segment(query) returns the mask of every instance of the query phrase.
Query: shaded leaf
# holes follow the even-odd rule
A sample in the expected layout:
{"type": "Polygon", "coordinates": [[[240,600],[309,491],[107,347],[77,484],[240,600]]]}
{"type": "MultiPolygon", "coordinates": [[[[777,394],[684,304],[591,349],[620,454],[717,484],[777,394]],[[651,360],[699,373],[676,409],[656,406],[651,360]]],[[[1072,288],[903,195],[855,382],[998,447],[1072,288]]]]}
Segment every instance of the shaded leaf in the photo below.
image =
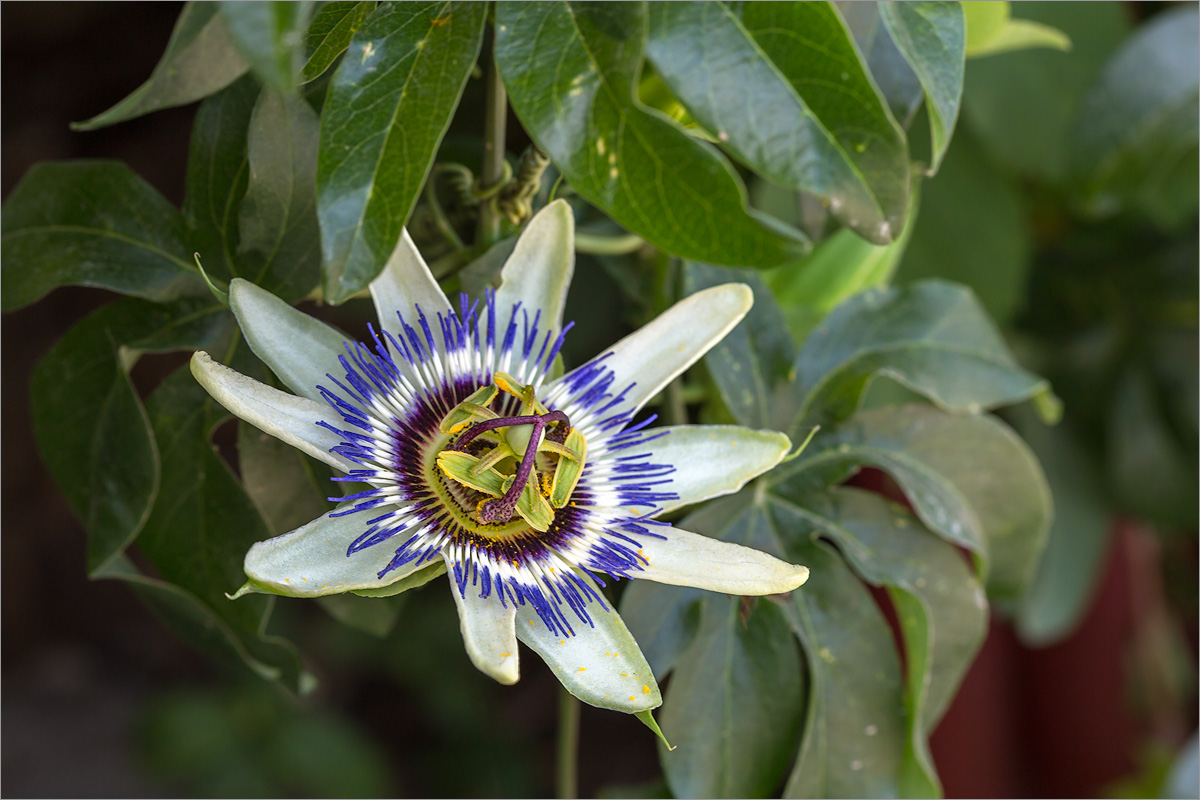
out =
{"type": "Polygon", "coordinates": [[[201,104],[194,120],[190,142],[183,209],[190,244],[199,255],[206,273],[224,282],[243,275],[237,257],[239,210],[248,183],[247,132],[259,93],[259,84],[253,76],[248,75],[201,104]]]}
{"type": "Polygon", "coordinates": [[[291,92],[295,87],[295,77],[300,66],[302,37],[313,5],[307,0],[266,0],[259,2],[241,2],[237,0],[226,0],[220,3],[220,10],[226,21],[231,38],[260,81],[278,91],[291,92]]]}
{"type": "Polygon", "coordinates": [[[897,481],[919,517],[936,534],[977,554],[990,598],[1003,602],[1019,599],[1031,579],[1044,545],[1052,516],[1051,499],[1042,469],[1026,445],[1007,427],[992,417],[949,415],[924,405],[879,408],[859,413],[840,430],[817,435],[802,458],[776,469],[770,480],[784,496],[838,482],[862,465],[883,469],[897,481]]]}
{"type": "Polygon", "coordinates": [[[338,304],[365,286],[379,273],[395,246],[414,205],[480,50],[487,6],[480,3],[463,2],[392,3],[374,12],[354,36],[348,51],[334,75],[322,114],[317,176],[318,208],[323,250],[326,300],[338,304]]]}
{"type": "Polygon", "coordinates": [[[1080,185],[1081,201],[1088,212],[1100,216],[1111,214],[1129,203],[1142,208],[1167,228],[1194,217],[1199,199],[1196,180],[1200,129],[1200,20],[1195,5],[1183,5],[1157,17],[1138,30],[1111,59],[1087,95],[1073,131],[1072,171],[1080,185]]]}
{"type": "Polygon", "coordinates": [[[139,340],[145,350],[208,346],[219,341],[232,330],[233,318],[205,297],[163,305],[130,298],[105,306],[72,328],[36,366],[31,383],[31,413],[34,432],[44,463],[88,532],[87,569],[93,575],[117,559],[142,529],[159,487],[160,457],[146,413],[127,373],[137,358],[124,348],[139,340]]]}
{"type": "MultiPolygon", "coordinates": [[[[186,365],[175,371],[151,396],[146,405],[159,450],[171,455],[163,461],[161,485],[156,502],[138,540],[138,547],[172,591],[195,601],[196,613],[173,616],[173,625],[180,626],[192,645],[205,649],[213,648],[217,629],[227,641],[224,651],[236,651],[250,668],[262,676],[279,679],[295,691],[302,691],[307,680],[292,647],[263,633],[273,598],[253,595],[232,602],[225,596],[243,584],[242,560],[252,543],[269,537],[270,532],[255,507],[209,439],[214,428],[229,416],[193,379],[186,365]]],[[[167,613],[179,614],[178,602],[167,613]]]]}
{"type": "Polygon", "coordinates": [[[676,665],[662,715],[662,726],[669,732],[677,751],[669,754],[660,746],[665,774],[675,797],[769,797],[784,777],[795,749],[802,719],[802,673],[799,655],[783,614],[775,604],[765,600],[748,601],[754,606],[747,613],[740,598],[714,597],[703,602],[703,619],[695,639],[676,665]]]}
{"type": "Polygon", "coordinates": [[[928,745],[929,735],[946,709],[980,647],[987,629],[987,605],[982,589],[965,560],[954,547],[931,534],[902,507],[889,503],[880,496],[853,489],[836,489],[817,495],[773,500],[772,512],[780,526],[796,533],[811,528],[834,541],[856,572],[872,585],[889,587],[905,648],[906,700],[908,736],[901,782],[901,796],[936,796],[942,793],[928,745]]]}
{"type": "Polygon", "coordinates": [[[304,82],[312,81],[324,73],[347,48],[354,35],[375,7],[374,1],[360,2],[335,0],[323,4],[315,14],[306,34],[304,45],[305,61],[300,74],[300,80],[304,82]]]}
{"type": "Polygon", "coordinates": [[[916,0],[912,2],[882,2],[879,7],[882,20],[898,48],[907,60],[923,86],[932,140],[932,161],[927,174],[935,174],[947,148],[957,120],[962,95],[964,71],[965,27],[961,5],[956,2],[941,2],[934,0],[916,0]]]}
{"type": "Polygon", "coordinates": [[[694,139],[666,119],[646,112],[634,99],[644,42],[645,6],[634,3],[501,2],[497,7],[496,59],[514,109],[529,132],[580,195],[610,215],[618,224],[668,252],[711,263],[768,267],[792,260],[807,248],[800,234],[745,207],[745,190],[729,163],[706,144],[694,139]]]}
{"type": "Polygon", "coordinates": [[[218,13],[218,4],[203,2],[189,2],[183,7],[165,51],[150,78],[127,97],[108,110],[88,120],[71,124],[73,130],[93,130],[159,110],[189,103],[205,97],[227,86],[249,69],[249,64],[238,51],[224,17],[218,13]]]}
{"type": "Polygon", "coordinates": [[[178,210],[122,163],[103,161],[75,161],[34,165],[11,193],[0,217],[0,255],[3,303],[5,312],[35,301],[56,287],[69,284],[95,286],[162,302],[182,295],[206,293],[185,243],[187,236],[178,210]]]}
{"type": "Polygon", "coordinates": [[[772,427],[772,399],[777,385],[787,382],[794,357],[794,347],[781,311],[758,274],[747,270],[729,270],[702,264],[687,263],[684,274],[684,293],[692,294],[705,288],[732,281],[740,281],[748,284],[754,292],[754,305],[741,323],[706,354],[705,360],[726,406],[740,424],[754,428],[772,427]]]}
{"type": "Polygon", "coordinates": [[[1049,393],[1048,383],[1022,369],[1011,356],[1005,343],[970,291],[946,282],[928,281],[907,288],[865,291],[835,309],[806,340],[795,362],[797,375],[795,393],[797,407],[791,429],[846,419],[859,406],[865,388],[875,375],[883,374],[928,397],[940,407],[955,411],[979,411],[1049,393]]]}
{"type": "Polygon", "coordinates": [[[240,237],[237,256],[241,274],[288,302],[303,298],[319,281],[320,247],[315,198],[315,183],[319,121],[314,111],[298,96],[265,91],[260,95],[250,120],[247,140],[248,180],[239,215],[240,237]]]}
{"type": "Polygon", "coordinates": [[[650,33],[646,51],[661,76],[697,120],[743,163],[776,183],[812,193],[827,202],[835,217],[869,240],[879,243],[892,241],[904,225],[908,206],[909,174],[905,137],[869,76],[837,11],[827,3],[749,3],[735,7],[723,2],[650,3],[650,33]]]}
{"type": "Polygon", "coordinates": [[[788,548],[788,556],[811,567],[808,584],[792,594],[784,609],[805,650],[809,675],[804,732],[799,753],[784,791],[784,797],[897,797],[900,771],[905,749],[905,729],[902,672],[888,624],[866,588],[831,548],[798,535],[788,548]]]}

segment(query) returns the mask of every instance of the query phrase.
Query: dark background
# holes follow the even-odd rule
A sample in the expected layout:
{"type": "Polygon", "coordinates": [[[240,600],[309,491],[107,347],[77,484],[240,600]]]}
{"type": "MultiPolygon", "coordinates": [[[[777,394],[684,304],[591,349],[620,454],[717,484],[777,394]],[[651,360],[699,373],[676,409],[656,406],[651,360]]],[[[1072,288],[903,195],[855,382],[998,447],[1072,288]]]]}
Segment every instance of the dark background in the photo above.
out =
{"type": "MultiPolygon", "coordinates": [[[[280,602],[274,624],[297,640],[323,684],[314,697],[299,702],[260,681],[223,674],[166,632],[123,584],[85,578],[84,534],[40,462],[29,427],[28,382],[34,364],[72,323],[112,297],[99,290],[67,288],[2,319],[3,409],[2,486],[3,796],[308,795],[519,796],[551,793],[557,685],[538,659],[527,656],[520,684],[501,688],[471,668],[463,652],[452,607],[439,582],[408,600],[393,634],[383,641],[339,627],[310,602],[280,602]]],[[[1079,631],[1059,645],[1036,651],[1023,647],[1006,624],[998,622],[950,713],[934,736],[935,756],[949,796],[1089,796],[1115,791],[1115,782],[1149,776],[1165,758],[1149,742],[1178,743],[1195,725],[1195,711],[1163,713],[1139,695],[1136,641],[1163,609],[1157,538],[1135,524],[1118,518],[1101,586],[1079,631]]],[[[192,106],[164,111],[92,133],[72,133],[67,123],[93,116],[121,99],[151,73],[181,6],[171,3],[4,3],[0,10],[3,71],[0,80],[0,188],[5,198],[31,165],[44,159],[107,158],[123,160],[174,203],[182,200],[192,106]]],[[[632,717],[583,708],[580,792],[661,792],[653,739],[632,717]]],[[[167,356],[139,366],[133,377],[145,392],[181,360],[167,356]]],[[[1188,618],[1188,639],[1195,654],[1195,620],[1188,618]]]]}

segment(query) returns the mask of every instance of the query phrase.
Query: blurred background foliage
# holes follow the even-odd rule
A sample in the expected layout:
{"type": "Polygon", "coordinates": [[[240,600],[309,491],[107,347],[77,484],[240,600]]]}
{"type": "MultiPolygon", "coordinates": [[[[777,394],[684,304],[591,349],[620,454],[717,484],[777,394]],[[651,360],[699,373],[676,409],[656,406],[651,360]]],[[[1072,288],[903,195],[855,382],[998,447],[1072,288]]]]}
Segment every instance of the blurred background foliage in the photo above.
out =
{"type": "MultiPolygon", "coordinates": [[[[999,621],[941,730],[992,726],[992,740],[933,738],[933,753],[949,794],[1194,795],[1175,753],[1195,723],[1197,464],[1197,259],[1197,29],[1195,4],[1031,3],[1014,4],[1007,24],[993,4],[966,4],[968,57],[961,108],[952,140],[927,110],[919,83],[881,87],[917,158],[939,166],[935,177],[914,182],[908,201],[917,211],[893,243],[865,241],[812,197],[747,175],[752,204],[795,226],[817,244],[810,255],[762,275],[797,340],[816,330],[831,310],[866,287],[946,279],[971,287],[1026,369],[1050,380],[1065,409],[1059,426],[1046,427],[1027,406],[1000,412],[1037,454],[1055,497],[1056,518],[1031,590],[1015,605],[1013,627],[999,621]],[[1092,750],[1048,767],[1047,741],[1020,732],[1040,719],[1035,711],[997,713],[994,704],[1037,706],[1036,686],[988,678],[995,669],[1034,675],[1032,647],[1065,654],[1074,642],[1079,656],[1061,678],[1085,683],[1090,662],[1104,658],[1103,702],[1117,706],[1107,741],[1090,740],[1086,714],[1049,690],[1047,713],[1076,720],[1064,735],[1092,750]]],[[[31,367],[65,328],[104,299],[92,290],[68,289],[4,319],[5,409],[4,795],[376,796],[531,796],[550,792],[555,680],[532,658],[518,687],[504,688],[479,678],[464,657],[452,606],[433,592],[414,592],[366,614],[347,597],[326,605],[277,602],[271,631],[296,642],[321,684],[303,703],[230,668],[202,662],[160,629],[116,582],[84,582],[79,528],[34,462],[25,393],[31,367]],[[64,746],[82,755],[73,774],[57,766],[64,746]],[[47,532],[31,540],[12,530],[47,532]]],[[[88,134],[69,134],[65,125],[109,106],[151,72],[179,9],[171,4],[133,16],[128,6],[4,5],[4,196],[34,161],[95,156],[122,158],[177,205],[182,197],[192,108],[172,109],[88,134]]],[[[576,364],[664,307],[677,287],[656,284],[644,250],[621,255],[581,255],[566,315],[579,324],[563,355],[576,364]],[[603,313],[622,302],[627,317],[603,313]]],[[[608,796],[668,796],[652,743],[601,712],[584,708],[581,790],[608,796]]],[[[638,95],[698,135],[713,138],[711,120],[694,120],[673,97],[688,89],[653,52],[638,95]]],[[[482,81],[472,79],[438,158],[478,163],[482,81]]],[[[852,4],[838,4],[862,53],[881,58],[877,21],[852,4]]],[[[168,356],[138,364],[130,378],[143,395],[179,364],[168,356]]],[[[410,226],[433,261],[443,240],[422,201],[410,226]]],[[[712,396],[721,368],[710,358],[680,400],[712,396]]],[[[884,378],[871,386],[868,407],[919,398],[884,378]]],[[[364,309],[353,301],[325,314],[352,332],[363,327],[364,309]]],[[[728,404],[715,401],[697,409],[703,420],[730,421],[728,404]]],[[[226,429],[222,443],[251,453],[250,432],[226,429]]],[[[612,224],[599,216],[579,220],[583,233],[613,234],[612,224]]],[[[487,258],[460,275],[463,285],[487,279],[487,258]]],[[[858,481],[887,494],[897,487],[869,472],[858,481]]],[[[510,151],[518,153],[525,133],[510,119],[510,151]]],[[[292,506],[268,522],[285,531],[292,506]]]]}

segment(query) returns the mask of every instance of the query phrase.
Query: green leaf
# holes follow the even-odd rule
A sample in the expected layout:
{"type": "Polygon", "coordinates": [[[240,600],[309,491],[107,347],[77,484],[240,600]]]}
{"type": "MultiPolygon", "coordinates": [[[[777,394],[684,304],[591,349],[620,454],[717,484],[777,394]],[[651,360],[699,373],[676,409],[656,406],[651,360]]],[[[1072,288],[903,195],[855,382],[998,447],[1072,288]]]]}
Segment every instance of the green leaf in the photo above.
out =
{"type": "Polygon", "coordinates": [[[193,124],[189,151],[183,212],[190,243],[199,254],[207,274],[226,282],[241,275],[237,257],[239,209],[248,183],[247,132],[259,93],[259,85],[254,77],[248,75],[201,104],[193,124]]]}
{"type": "Polygon", "coordinates": [[[137,542],[140,551],[146,556],[169,591],[192,600],[193,611],[185,613],[180,600],[167,610],[173,627],[182,632],[192,645],[223,657],[235,652],[251,670],[265,677],[281,680],[294,691],[301,692],[308,681],[291,646],[263,633],[273,598],[255,595],[232,601],[225,595],[243,584],[242,560],[250,545],[271,534],[257,510],[209,439],[212,432],[229,415],[193,379],[186,365],[177,370],[150,396],[147,407],[159,451],[170,455],[163,460],[161,485],[155,504],[137,542]]]}
{"type": "Polygon", "coordinates": [[[684,274],[684,293],[690,294],[715,285],[735,281],[747,283],[754,292],[754,304],[744,320],[706,354],[705,360],[726,406],[740,424],[754,428],[768,428],[772,426],[772,400],[776,386],[787,381],[794,357],[794,347],[782,314],[770,292],[757,273],[746,270],[732,270],[688,262],[684,274]]]}
{"type": "Polygon", "coordinates": [[[1071,49],[1071,42],[1068,36],[1056,28],[1027,20],[1011,18],[1011,3],[1004,1],[968,0],[962,3],[966,27],[965,54],[967,58],[976,58],[1015,50],[1042,47],[1066,51],[1071,49]]]}
{"type": "Polygon", "coordinates": [[[802,457],[774,471],[770,481],[787,497],[805,489],[835,484],[862,465],[882,468],[897,481],[923,523],[940,536],[975,553],[987,581],[988,596],[1002,602],[1017,600],[1028,586],[1045,543],[1052,515],[1052,504],[1045,477],[1034,455],[1013,431],[992,417],[950,415],[923,405],[878,408],[858,414],[840,430],[818,434],[802,457]]]}
{"type": "Polygon", "coordinates": [[[1044,646],[1065,638],[1082,619],[1100,579],[1108,543],[1112,511],[1097,461],[1071,434],[1066,424],[1045,427],[1026,409],[1017,408],[1009,414],[1017,431],[1034,452],[1045,472],[1054,502],[1054,520],[1034,578],[1018,609],[1016,623],[1022,640],[1032,646],[1044,646]]]}
{"type": "Polygon", "coordinates": [[[796,532],[811,528],[833,540],[859,575],[873,585],[889,587],[905,646],[907,723],[909,732],[901,778],[901,796],[936,796],[942,793],[929,751],[928,738],[953,696],[982,643],[987,627],[987,605],[983,591],[968,565],[954,547],[928,532],[904,509],[879,496],[854,489],[834,489],[825,494],[773,500],[773,512],[780,527],[796,532]]]}
{"type": "Polygon", "coordinates": [[[1015,181],[1001,172],[990,162],[971,131],[960,131],[942,164],[937,180],[928,182],[922,189],[921,211],[895,281],[900,285],[936,277],[969,286],[990,317],[1000,324],[1007,323],[1019,309],[1026,293],[1026,282],[1032,259],[1032,245],[1027,212],[1015,181]]]}
{"type": "Polygon", "coordinates": [[[1121,47],[1088,93],[1073,131],[1072,170],[1080,187],[1080,199],[1086,211],[1097,216],[1109,215],[1128,205],[1143,209],[1166,228],[1194,218],[1200,198],[1195,177],[1200,156],[1198,140],[1200,105],[1200,22],[1195,6],[1186,5],[1171,10],[1151,20],[1121,47]]]}
{"type": "Polygon", "coordinates": [[[240,238],[237,257],[242,275],[291,303],[307,295],[319,282],[320,246],[315,197],[315,186],[319,121],[314,111],[299,97],[266,90],[260,95],[249,122],[247,144],[249,176],[239,215],[240,238]]]}
{"type": "Polygon", "coordinates": [[[763,273],[763,278],[778,300],[792,335],[801,342],[837,306],[854,295],[871,288],[888,285],[897,266],[905,252],[917,220],[924,216],[917,213],[918,191],[914,182],[913,201],[905,228],[895,242],[887,245],[874,245],[846,229],[842,229],[820,242],[808,256],[796,265],[790,265],[763,273]]]}
{"type": "Polygon", "coordinates": [[[165,51],[150,78],[127,97],[108,110],[88,120],[71,124],[73,130],[93,130],[159,110],[193,102],[216,92],[228,85],[249,69],[249,64],[239,53],[223,16],[218,14],[217,3],[189,2],[183,7],[165,51]]]}
{"type": "Polygon", "coordinates": [[[802,670],[796,646],[781,610],[767,600],[714,597],[703,602],[703,618],[697,636],[675,667],[662,715],[662,724],[670,733],[678,750],[669,754],[660,747],[666,777],[675,797],[770,797],[785,774],[797,744],[802,718],[802,670]]]}
{"type": "Polygon", "coordinates": [[[901,667],[888,624],[865,586],[857,579],[833,549],[797,535],[786,554],[811,568],[811,577],[802,589],[792,593],[784,609],[804,648],[809,673],[805,725],[799,753],[784,790],[784,797],[896,797],[899,791],[899,776],[905,749],[905,715],[901,667]]]}
{"type": "Polygon", "coordinates": [[[793,260],[807,249],[802,235],[746,207],[746,192],[732,167],[709,145],[692,138],[674,123],[644,110],[635,97],[644,42],[646,7],[637,3],[500,2],[496,12],[496,60],[515,111],[530,134],[580,195],[610,215],[618,224],[664,250],[686,258],[726,265],[768,267],[793,260]]]}
{"type": "Polygon", "coordinates": [[[355,34],[375,7],[375,2],[350,2],[336,0],[322,5],[314,16],[306,34],[304,44],[305,62],[300,73],[300,81],[309,82],[322,75],[347,48],[355,34]]]}
{"type": "Polygon", "coordinates": [[[963,110],[964,122],[984,148],[1004,165],[1023,174],[1056,184],[1066,177],[1069,158],[1075,145],[1070,133],[1084,95],[1105,62],[1127,34],[1129,9],[1119,3],[1099,2],[1021,2],[1012,8],[1019,17],[1063,30],[1073,42],[1070,54],[1048,50],[1035,50],[973,61],[965,79],[963,110]]]}
{"type": "Polygon", "coordinates": [[[317,173],[318,211],[323,247],[326,300],[338,304],[365,286],[379,273],[393,250],[416,201],[480,49],[487,5],[469,2],[394,3],[377,9],[356,34],[334,76],[323,108],[317,173]]]}
{"type": "Polygon", "coordinates": [[[924,91],[932,142],[932,161],[927,174],[935,174],[949,144],[957,119],[962,96],[965,59],[965,25],[961,5],[956,2],[939,2],[932,0],[916,0],[912,2],[884,2],[879,6],[882,19],[897,46],[919,79],[924,91]]]}
{"type": "Polygon", "coordinates": [[[975,412],[1050,393],[1047,382],[1025,371],[1012,358],[1003,340],[969,290],[948,283],[929,281],[909,287],[867,291],[838,306],[805,342],[795,362],[797,375],[794,396],[798,406],[790,430],[847,419],[855,411],[870,380],[883,374],[922,394],[946,410],[975,412]]]}
{"type": "Polygon", "coordinates": [[[203,297],[162,306],[129,297],[98,310],[71,329],[36,366],[31,383],[31,410],[33,429],[42,458],[68,502],[88,531],[87,570],[94,574],[118,558],[143,527],[159,486],[159,453],[143,406],[127,374],[137,356],[124,350],[139,339],[146,349],[209,346],[232,331],[232,317],[203,297]]]}
{"type": "Polygon", "coordinates": [[[231,38],[260,81],[280,92],[289,93],[295,88],[295,78],[300,66],[302,37],[313,4],[306,0],[275,0],[259,2],[244,2],[226,0],[220,3],[221,15],[225,18],[231,38]]]}
{"type": "Polygon", "coordinates": [[[78,161],[34,165],[11,193],[0,216],[0,278],[5,312],[33,302],[60,285],[77,284],[100,287],[157,301],[206,292],[191,260],[182,219],[175,208],[124,164],[105,161],[78,161]]]}
{"type": "Polygon", "coordinates": [[[906,138],[870,77],[838,12],[827,3],[748,3],[735,8],[724,2],[650,3],[648,55],[664,81],[698,121],[714,134],[725,149],[762,176],[789,188],[810,192],[826,202],[835,217],[864,237],[879,244],[892,241],[905,224],[909,197],[909,171],[906,138]]]}

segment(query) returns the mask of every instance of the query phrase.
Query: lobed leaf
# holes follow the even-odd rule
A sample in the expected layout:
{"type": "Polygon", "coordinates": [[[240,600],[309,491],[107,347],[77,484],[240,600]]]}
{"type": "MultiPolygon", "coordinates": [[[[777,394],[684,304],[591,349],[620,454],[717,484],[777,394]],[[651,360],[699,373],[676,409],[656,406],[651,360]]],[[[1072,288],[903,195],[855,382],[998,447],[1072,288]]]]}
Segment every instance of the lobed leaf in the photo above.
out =
{"type": "Polygon", "coordinates": [[[957,120],[962,96],[965,62],[965,25],[961,3],[936,0],[915,0],[911,2],[884,2],[879,5],[881,17],[897,47],[906,59],[923,86],[932,142],[932,160],[927,174],[935,175],[947,148],[957,120]]]}
{"type": "Polygon", "coordinates": [[[155,111],[190,103],[208,96],[226,87],[249,69],[250,65],[242,56],[236,46],[224,16],[218,13],[217,3],[189,2],[184,5],[163,55],[149,79],[128,96],[108,110],[88,120],[71,124],[73,130],[93,130],[140,116],[155,111]]]}
{"type": "Polygon", "coordinates": [[[897,481],[923,523],[940,536],[975,553],[986,579],[989,597],[999,601],[1016,600],[1028,586],[1044,545],[1052,514],[1051,498],[1042,470],[1027,446],[1006,426],[991,417],[949,415],[926,406],[914,405],[863,411],[841,429],[817,435],[804,456],[772,473],[775,491],[787,496],[809,489],[837,483],[860,466],[869,465],[885,470],[897,481]]]}
{"type": "Polygon", "coordinates": [[[945,410],[974,412],[1050,393],[1047,382],[1023,370],[1009,354],[1006,344],[969,290],[941,281],[928,281],[910,287],[867,291],[838,306],[807,339],[796,359],[795,412],[790,430],[844,420],[856,410],[871,379],[883,374],[922,394],[945,410]]]}
{"type": "Polygon", "coordinates": [[[909,172],[906,140],[866,69],[838,12],[827,3],[774,3],[676,2],[650,4],[647,55],[664,81],[698,121],[740,161],[773,182],[820,197],[840,221],[876,244],[893,241],[905,224],[909,198],[909,172]]]}
{"type": "Polygon", "coordinates": [[[339,303],[364,287],[380,272],[399,240],[480,50],[487,6],[471,2],[392,3],[375,11],[357,32],[332,80],[322,114],[317,173],[318,210],[323,250],[325,295],[328,302],[339,303]]]}
{"type": "Polygon", "coordinates": [[[207,292],[191,260],[186,231],[177,209],[123,164],[104,160],[38,164],[29,170],[8,198],[0,218],[0,278],[5,312],[34,302],[53,289],[68,284],[94,286],[158,301],[207,292]]]}
{"type": "Polygon", "coordinates": [[[621,225],[664,250],[688,258],[715,263],[767,267],[794,260],[807,246],[801,234],[747,208],[745,190],[729,163],[706,144],[693,139],[671,121],[646,111],[635,98],[645,38],[646,8],[639,3],[501,2],[496,7],[496,60],[514,110],[534,140],[545,150],[574,189],[621,225]]]}

